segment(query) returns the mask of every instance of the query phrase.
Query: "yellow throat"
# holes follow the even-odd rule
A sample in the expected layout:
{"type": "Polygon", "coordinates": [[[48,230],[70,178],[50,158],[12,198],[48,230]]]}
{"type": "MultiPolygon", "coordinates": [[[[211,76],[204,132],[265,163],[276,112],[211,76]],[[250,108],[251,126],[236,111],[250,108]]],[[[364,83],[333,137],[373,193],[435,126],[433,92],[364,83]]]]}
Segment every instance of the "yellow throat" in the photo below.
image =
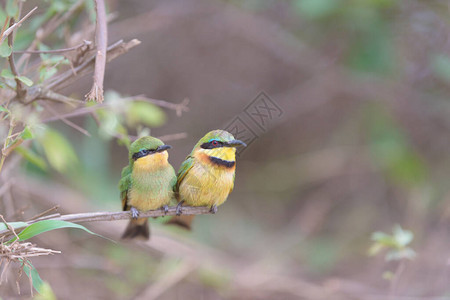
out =
{"type": "Polygon", "coordinates": [[[135,161],[133,167],[133,171],[142,172],[149,172],[157,170],[164,166],[168,165],[168,153],[167,151],[163,151],[163,152],[151,154],[140,158],[135,161]]]}

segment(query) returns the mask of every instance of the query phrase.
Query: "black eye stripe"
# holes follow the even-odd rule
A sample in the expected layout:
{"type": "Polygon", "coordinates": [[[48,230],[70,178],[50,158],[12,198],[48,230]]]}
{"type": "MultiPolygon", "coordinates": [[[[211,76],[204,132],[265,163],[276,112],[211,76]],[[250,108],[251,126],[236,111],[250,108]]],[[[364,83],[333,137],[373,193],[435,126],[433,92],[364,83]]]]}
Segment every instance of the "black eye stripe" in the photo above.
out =
{"type": "Polygon", "coordinates": [[[152,149],[144,149],[137,152],[132,155],[133,160],[137,160],[139,158],[146,156],[150,154],[152,154],[156,152],[156,150],[152,149]]]}
{"type": "Polygon", "coordinates": [[[223,147],[224,143],[220,141],[215,140],[205,143],[203,143],[200,147],[204,149],[211,149],[221,147],[223,147]],[[217,142],[216,146],[215,144],[214,146],[213,142],[217,142]]]}

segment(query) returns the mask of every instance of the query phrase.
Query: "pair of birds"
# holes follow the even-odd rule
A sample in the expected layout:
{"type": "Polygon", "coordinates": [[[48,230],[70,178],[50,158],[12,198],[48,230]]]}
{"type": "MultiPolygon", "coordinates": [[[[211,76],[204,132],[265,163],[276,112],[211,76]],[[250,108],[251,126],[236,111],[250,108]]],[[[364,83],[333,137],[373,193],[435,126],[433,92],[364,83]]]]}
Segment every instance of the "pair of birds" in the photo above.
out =
{"type": "Polygon", "coordinates": [[[194,216],[181,216],[183,203],[190,206],[210,206],[213,213],[217,212],[217,206],[221,205],[227,198],[234,186],[235,170],[236,165],[235,156],[237,146],[247,146],[244,142],[235,139],[231,133],[223,130],[214,130],[207,133],[194,147],[192,151],[181,165],[177,175],[168,161],[168,150],[172,147],[164,144],[160,139],[148,136],[140,138],[130,145],[129,156],[129,165],[123,168],[119,184],[123,210],[131,210],[132,217],[124,233],[122,238],[138,238],[149,239],[149,234],[148,218],[139,218],[139,211],[162,209],[167,212],[168,206],[173,199],[178,200],[177,211],[177,217],[173,217],[169,222],[189,229],[194,216]]]}

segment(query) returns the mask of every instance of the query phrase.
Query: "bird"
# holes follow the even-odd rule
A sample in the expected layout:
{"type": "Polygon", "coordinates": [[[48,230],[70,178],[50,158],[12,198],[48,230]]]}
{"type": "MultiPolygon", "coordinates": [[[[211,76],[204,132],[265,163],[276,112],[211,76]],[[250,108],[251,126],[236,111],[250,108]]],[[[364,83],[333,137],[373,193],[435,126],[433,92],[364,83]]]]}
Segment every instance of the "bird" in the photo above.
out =
{"type": "Polygon", "coordinates": [[[236,162],[236,146],[248,146],[240,140],[235,139],[232,134],[224,130],[214,130],[209,132],[198,141],[191,152],[182,163],[177,174],[177,180],[174,191],[178,202],[176,212],[177,216],[172,217],[168,223],[178,225],[187,229],[191,229],[191,224],[194,216],[181,216],[183,203],[189,206],[209,206],[212,213],[217,213],[217,207],[224,203],[234,186],[236,162]]]}
{"type": "Polygon", "coordinates": [[[124,211],[130,210],[132,218],[122,236],[122,239],[130,239],[134,238],[148,240],[150,236],[150,231],[148,223],[148,218],[139,218],[139,212],[151,210],[162,209],[167,213],[170,202],[175,199],[174,194],[174,187],[176,183],[176,176],[174,168],[168,161],[168,149],[173,148],[169,145],[166,145],[159,139],[150,136],[146,136],[138,139],[131,144],[129,150],[129,164],[121,171],[121,178],[119,182],[119,187],[122,203],[122,207],[124,211]]]}

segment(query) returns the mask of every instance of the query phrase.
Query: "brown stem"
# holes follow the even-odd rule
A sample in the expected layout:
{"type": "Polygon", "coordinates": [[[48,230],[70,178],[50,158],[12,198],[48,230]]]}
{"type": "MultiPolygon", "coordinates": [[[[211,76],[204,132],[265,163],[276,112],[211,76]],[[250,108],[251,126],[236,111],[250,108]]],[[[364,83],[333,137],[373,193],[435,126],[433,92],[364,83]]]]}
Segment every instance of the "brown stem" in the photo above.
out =
{"type": "MultiPolygon", "coordinates": [[[[8,60],[10,67],[12,73],[14,74],[16,83],[16,94],[18,99],[23,99],[26,94],[26,89],[24,88],[22,83],[18,78],[20,75],[16,67],[14,60],[14,53],[10,53],[12,54],[8,57],[8,60]]],[[[13,48],[14,38],[14,33],[13,35],[11,30],[11,34],[8,35],[8,44],[11,49],[13,48]]],[[[10,23],[10,28],[15,24],[14,22],[14,18],[11,18],[10,23]]]]}
{"type": "Polygon", "coordinates": [[[105,70],[106,62],[107,40],[107,29],[106,10],[104,0],[96,0],[96,11],[97,15],[96,22],[96,42],[97,52],[95,61],[94,82],[90,92],[85,96],[86,101],[95,101],[99,103],[103,103],[103,86],[105,70]]]}

